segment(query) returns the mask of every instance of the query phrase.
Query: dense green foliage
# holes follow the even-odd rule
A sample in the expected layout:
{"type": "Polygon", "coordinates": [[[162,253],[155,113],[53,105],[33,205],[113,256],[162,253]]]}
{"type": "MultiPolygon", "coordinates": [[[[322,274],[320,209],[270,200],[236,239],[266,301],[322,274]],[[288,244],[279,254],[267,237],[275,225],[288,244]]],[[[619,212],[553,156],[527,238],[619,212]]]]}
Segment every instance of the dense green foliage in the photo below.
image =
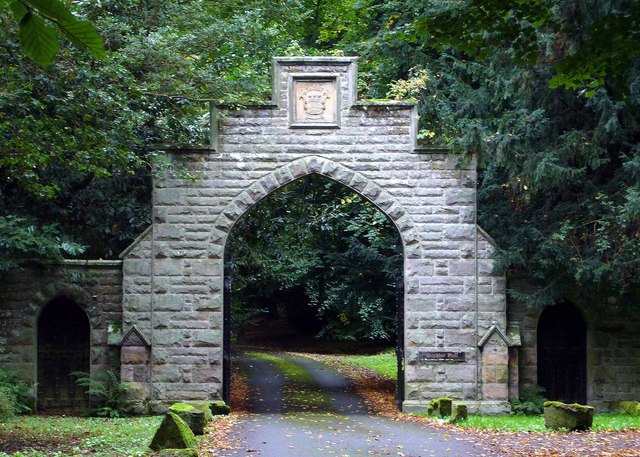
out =
{"type": "Polygon", "coordinates": [[[4,30],[0,50],[0,135],[3,139],[0,155],[0,269],[14,268],[20,258],[56,258],[83,253],[87,258],[113,258],[149,224],[150,170],[152,165],[162,172],[162,158],[148,148],[158,143],[202,143],[206,133],[208,107],[196,99],[206,97],[228,101],[265,96],[269,90],[270,56],[283,52],[290,43],[281,23],[275,23],[277,4],[263,15],[259,8],[245,11],[221,4],[202,6],[200,2],[123,1],[77,2],[75,8],[96,23],[107,48],[107,59],[96,62],[64,41],[62,51],[51,66],[42,68],[23,55],[19,46],[19,29],[8,9],[0,9],[0,19],[4,30]]]}
{"type": "Polygon", "coordinates": [[[519,398],[511,397],[510,401],[513,413],[519,415],[539,415],[543,413],[544,409],[544,404],[547,400],[544,396],[546,391],[542,386],[534,385],[525,385],[520,388],[519,398]]]}
{"type": "Polygon", "coordinates": [[[528,67],[551,66],[555,73],[549,82],[550,87],[564,87],[568,89],[583,89],[590,96],[595,95],[595,88],[605,85],[623,92],[627,90],[627,80],[640,54],[637,43],[640,38],[640,3],[636,1],[618,0],[603,2],[576,2],[552,0],[466,0],[453,4],[434,1],[421,3],[427,7],[415,24],[413,30],[419,38],[426,40],[438,49],[450,46],[477,60],[493,60],[497,51],[505,51],[515,63],[528,67]]]}
{"type": "MultiPolygon", "coordinates": [[[[10,419],[15,415],[29,412],[31,409],[29,405],[32,405],[32,401],[29,388],[20,377],[17,372],[12,370],[0,369],[0,423],[10,419]]],[[[5,361],[6,355],[3,346],[4,340],[0,339],[0,363],[5,361]]]]}
{"type": "Polygon", "coordinates": [[[360,339],[387,340],[395,337],[395,285],[402,266],[400,238],[396,228],[375,206],[344,186],[317,175],[311,175],[288,185],[265,198],[237,223],[233,230],[226,249],[227,260],[234,282],[234,305],[242,316],[264,312],[276,317],[283,313],[304,332],[312,333],[321,338],[349,340],[360,339]]]}
{"type": "MultiPolygon", "coordinates": [[[[72,6],[77,17],[93,21],[103,38],[106,57],[98,62],[60,36],[61,50],[53,64],[44,69],[27,59],[19,46],[21,26],[9,8],[1,8],[0,93],[0,268],[12,268],[20,258],[82,256],[112,258],[149,224],[149,168],[164,169],[148,146],[158,143],[201,143],[206,138],[207,110],[203,98],[231,102],[268,97],[271,56],[281,54],[344,54],[361,56],[359,90],[363,98],[410,97],[421,102],[421,139],[426,142],[450,145],[456,155],[480,155],[479,222],[498,241],[500,267],[515,279],[512,295],[533,304],[549,304],[563,297],[586,302],[631,302],[640,281],[640,122],[639,1],[575,2],[567,0],[465,1],[423,0],[321,0],[222,2],[191,0],[178,2],[111,0],[102,2],[76,1],[72,6]]],[[[275,269],[271,274],[262,269],[257,279],[236,280],[247,287],[246,296],[263,296],[281,279],[289,291],[297,280],[319,314],[337,323],[326,331],[341,335],[340,318],[380,337],[390,334],[387,326],[361,327],[358,309],[371,316],[387,306],[390,289],[375,297],[365,290],[358,271],[344,268],[348,243],[366,233],[330,236],[314,228],[315,242],[335,245],[334,254],[308,257],[312,241],[301,243],[287,268],[284,259],[258,261],[275,269]],[[334,262],[339,269],[312,276],[334,262]]],[[[292,224],[307,225],[309,215],[293,211],[278,224],[296,239],[292,224]]],[[[244,252],[246,256],[274,258],[264,239],[267,233],[249,235],[265,252],[244,252]]],[[[358,255],[389,250],[396,240],[358,255]]],[[[33,6],[36,17],[42,2],[19,1],[33,6]]],[[[343,234],[348,225],[342,221],[336,225],[343,234]]],[[[336,205],[328,195],[324,205],[336,205]]],[[[345,212],[345,219],[361,214],[345,212]]]]}
{"type": "Polygon", "coordinates": [[[633,302],[634,289],[639,285],[640,239],[639,229],[640,187],[639,163],[640,65],[632,37],[639,36],[638,2],[615,1],[603,3],[558,1],[470,2],[388,2],[380,9],[388,20],[369,43],[378,47],[364,50],[367,58],[375,51],[388,79],[412,76],[409,70],[425,69],[430,77],[421,91],[423,136],[432,142],[451,144],[453,151],[480,155],[479,218],[481,225],[498,241],[500,267],[514,278],[526,278],[511,294],[531,304],[551,304],[563,296],[589,304],[605,301],[633,302]],[[609,33],[612,39],[602,40],[602,33],[609,33]]]}
{"type": "Polygon", "coordinates": [[[90,408],[88,414],[99,417],[117,418],[122,416],[125,409],[125,384],[120,381],[119,375],[112,371],[107,369],[97,371],[92,375],[87,372],[72,372],[71,376],[75,378],[76,384],[84,388],[86,393],[90,398],[90,408]]]}
{"type": "Polygon", "coordinates": [[[28,405],[31,404],[30,394],[28,386],[23,382],[17,372],[3,369],[0,369],[0,421],[3,421],[14,416],[16,414],[26,413],[32,410],[28,405]]]}

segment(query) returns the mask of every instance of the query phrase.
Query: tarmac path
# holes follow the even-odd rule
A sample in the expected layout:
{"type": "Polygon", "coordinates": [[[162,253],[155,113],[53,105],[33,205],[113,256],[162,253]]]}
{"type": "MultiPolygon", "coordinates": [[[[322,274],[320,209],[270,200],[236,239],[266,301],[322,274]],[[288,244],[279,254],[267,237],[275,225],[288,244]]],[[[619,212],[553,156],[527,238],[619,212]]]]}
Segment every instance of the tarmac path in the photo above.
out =
{"type": "Polygon", "coordinates": [[[245,353],[237,361],[253,392],[250,402],[251,412],[236,423],[230,435],[234,447],[215,453],[220,457],[355,457],[386,456],[409,457],[490,456],[494,455],[460,435],[412,422],[395,421],[384,417],[368,415],[366,406],[349,385],[344,377],[328,366],[303,357],[272,353],[245,353]]]}

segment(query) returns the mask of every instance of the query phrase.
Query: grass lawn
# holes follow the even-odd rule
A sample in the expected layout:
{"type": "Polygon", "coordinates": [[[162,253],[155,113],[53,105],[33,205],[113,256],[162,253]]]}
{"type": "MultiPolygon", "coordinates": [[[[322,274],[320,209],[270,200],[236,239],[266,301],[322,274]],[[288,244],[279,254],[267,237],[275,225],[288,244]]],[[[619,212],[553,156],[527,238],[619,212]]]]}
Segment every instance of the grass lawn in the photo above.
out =
{"type": "Polygon", "coordinates": [[[394,349],[388,349],[375,355],[352,355],[342,356],[341,359],[350,364],[360,367],[370,369],[383,376],[393,379],[397,379],[397,359],[394,349]]]}
{"type": "MultiPolygon", "coordinates": [[[[543,416],[519,416],[515,415],[493,416],[488,416],[470,415],[467,421],[461,422],[457,425],[463,428],[476,429],[482,429],[498,431],[532,431],[543,432],[547,431],[544,425],[544,420],[543,416]]],[[[592,431],[619,430],[634,428],[640,428],[640,416],[634,416],[616,413],[604,413],[594,415],[592,431]]]]}
{"type": "Polygon", "coordinates": [[[276,353],[261,352],[255,351],[248,351],[247,355],[272,364],[288,379],[294,382],[306,384],[311,383],[313,380],[309,372],[298,365],[288,360],[281,355],[276,353]]]}
{"type": "MultiPolygon", "coordinates": [[[[513,415],[497,416],[484,416],[470,415],[469,419],[457,425],[463,428],[492,430],[497,431],[546,431],[543,416],[517,416],[513,415]]],[[[393,379],[397,377],[396,355],[394,349],[388,349],[375,355],[352,355],[340,356],[340,360],[356,366],[374,370],[379,374],[393,379]]],[[[633,429],[640,429],[640,416],[633,416],[615,413],[595,414],[592,431],[633,429]]]]}
{"type": "Polygon", "coordinates": [[[22,416],[4,423],[0,423],[0,457],[47,457],[87,455],[98,456],[142,456],[148,453],[148,447],[155,431],[162,420],[162,416],[112,419],[56,416],[22,416]]]}

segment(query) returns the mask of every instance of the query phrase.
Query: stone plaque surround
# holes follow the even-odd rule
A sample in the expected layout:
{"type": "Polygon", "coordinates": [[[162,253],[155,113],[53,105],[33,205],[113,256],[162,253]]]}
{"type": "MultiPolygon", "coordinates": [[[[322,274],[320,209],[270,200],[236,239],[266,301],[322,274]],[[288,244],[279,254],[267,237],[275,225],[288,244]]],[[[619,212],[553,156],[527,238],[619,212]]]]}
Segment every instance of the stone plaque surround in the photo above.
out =
{"type": "Polygon", "coordinates": [[[223,319],[224,247],[235,222],[263,197],[292,181],[315,172],[341,183],[367,198],[390,218],[402,239],[404,255],[404,335],[405,355],[404,410],[425,410],[431,398],[446,396],[467,402],[472,412],[508,410],[507,398],[483,399],[481,352],[477,343],[492,325],[506,328],[505,278],[492,275],[492,246],[475,221],[475,162],[460,165],[455,158],[442,151],[424,151],[416,147],[417,110],[414,104],[401,102],[358,103],[356,89],[356,58],[295,57],[274,59],[273,103],[236,109],[217,107],[212,112],[212,148],[200,152],[168,152],[169,159],[184,164],[196,178],[195,182],[168,177],[155,179],[153,195],[153,225],[123,255],[123,331],[135,326],[151,343],[147,382],[136,390],[147,394],[137,402],[151,411],[161,411],[174,401],[220,399],[223,379],[223,319]],[[419,352],[464,353],[464,360],[452,362],[419,359],[419,352]]]}

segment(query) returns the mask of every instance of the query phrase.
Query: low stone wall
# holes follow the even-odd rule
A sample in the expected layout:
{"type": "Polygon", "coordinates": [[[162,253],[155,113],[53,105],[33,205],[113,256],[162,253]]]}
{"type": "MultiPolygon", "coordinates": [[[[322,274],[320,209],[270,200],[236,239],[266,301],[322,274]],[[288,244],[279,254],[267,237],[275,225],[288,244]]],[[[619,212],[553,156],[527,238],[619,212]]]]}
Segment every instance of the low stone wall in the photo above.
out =
{"type": "MultiPolygon", "coordinates": [[[[609,411],[611,402],[640,399],[640,308],[620,305],[605,298],[599,303],[587,302],[586,298],[577,296],[568,298],[583,314],[587,329],[587,380],[587,403],[600,411],[609,411]]],[[[538,364],[537,333],[538,321],[544,309],[528,307],[520,303],[509,303],[508,318],[510,323],[519,323],[522,340],[519,357],[519,370],[520,386],[528,384],[538,384],[537,374],[538,364]]]]}

